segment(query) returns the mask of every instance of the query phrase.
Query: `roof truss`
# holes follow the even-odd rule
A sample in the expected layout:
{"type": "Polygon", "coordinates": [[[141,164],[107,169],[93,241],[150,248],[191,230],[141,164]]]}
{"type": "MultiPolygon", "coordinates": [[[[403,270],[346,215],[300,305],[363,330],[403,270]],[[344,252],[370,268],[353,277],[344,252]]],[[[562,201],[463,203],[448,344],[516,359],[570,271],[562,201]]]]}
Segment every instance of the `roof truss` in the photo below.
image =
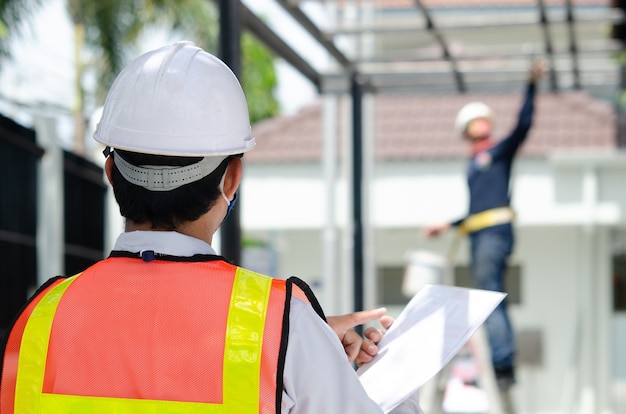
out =
{"type": "MultiPolygon", "coordinates": [[[[372,22],[340,23],[330,28],[321,28],[303,9],[304,1],[274,0],[305,31],[318,43],[335,62],[334,68],[322,71],[307,60],[302,52],[293,48],[277,34],[276,30],[264,22],[242,3],[242,21],[243,25],[314,84],[321,92],[349,91],[352,75],[357,72],[363,77],[367,88],[377,92],[408,91],[430,93],[456,93],[507,90],[525,75],[528,65],[529,56],[539,56],[548,62],[549,74],[546,80],[551,91],[570,89],[589,89],[593,94],[607,96],[618,83],[618,66],[611,58],[621,47],[609,39],[604,28],[618,17],[610,8],[583,6],[574,0],[566,0],[561,7],[549,6],[542,0],[516,14],[500,10],[485,8],[483,14],[467,9],[462,11],[467,18],[450,18],[453,12],[426,6],[426,1],[414,0],[414,7],[399,12],[412,17],[397,20],[387,19],[372,22]],[[341,40],[356,39],[368,35],[383,44],[392,44],[396,40],[401,43],[409,39],[428,43],[411,48],[387,50],[383,46],[368,55],[355,54],[341,46],[341,40]],[[507,36],[528,34],[533,40],[525,42],[512,38],[508,49],[497,41],[500,33],[507,36]],[[459,41],[464,35],[476,42],[473,47],[459,48],[459,41]],[[423,53],[429,47],[437,52],[423,53]]],[[[354,2],[358,14],[371,1],[354,2]]],[[[393,11],[385,11],[392,16],[393,11]]]]}

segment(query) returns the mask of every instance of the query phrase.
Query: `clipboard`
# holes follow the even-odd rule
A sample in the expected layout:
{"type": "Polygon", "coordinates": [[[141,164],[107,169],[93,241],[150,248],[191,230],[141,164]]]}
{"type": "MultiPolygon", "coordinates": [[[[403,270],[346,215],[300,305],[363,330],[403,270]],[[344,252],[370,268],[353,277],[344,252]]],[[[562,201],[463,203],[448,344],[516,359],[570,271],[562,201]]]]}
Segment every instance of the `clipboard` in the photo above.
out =
{"type": "Polygon", "coordinates": [[[442,285],[425,284],[412,298],[378,344],[379,351],[372,361],[362,365],[356,372],[368,395],[387,413],[395,408],[433,377],[455,356],[492,312],[506,297],[507,293],[442,285]]]}

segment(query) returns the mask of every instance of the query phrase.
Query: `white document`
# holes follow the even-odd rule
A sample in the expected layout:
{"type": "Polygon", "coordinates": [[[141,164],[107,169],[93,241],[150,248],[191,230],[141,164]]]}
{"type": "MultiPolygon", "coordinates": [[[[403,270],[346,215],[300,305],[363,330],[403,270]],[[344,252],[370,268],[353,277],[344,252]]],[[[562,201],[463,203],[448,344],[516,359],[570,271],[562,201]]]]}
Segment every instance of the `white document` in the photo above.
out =
{"type": "Polygon", "coordinates": [[[426,284],[415,295],[396,319],[379,344],[379,352],[371,362],[360,367],[357,372],[363,385],[369,396],[381,406],[386,414],[415,392],[442,369],[459,351],[479,327],[505,297],[506,293],[457,287],[426,284]]]}

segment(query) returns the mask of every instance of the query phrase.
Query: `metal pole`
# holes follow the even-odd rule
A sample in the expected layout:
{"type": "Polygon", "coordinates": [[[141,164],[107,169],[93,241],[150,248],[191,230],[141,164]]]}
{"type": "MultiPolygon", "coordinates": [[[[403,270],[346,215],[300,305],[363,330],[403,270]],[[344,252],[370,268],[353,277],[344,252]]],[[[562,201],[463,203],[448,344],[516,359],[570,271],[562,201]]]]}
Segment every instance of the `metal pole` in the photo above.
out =
{"type": "MultiPolygon", "coordinates": [[[[620,83],[617,94],[616,105],[616,141],[619,148],[626,148],[626,64],[620,61],[619,65],[620,79],[620,83]]],[[[626,52],[626,48],[624,44],[622,44],[622,53],[626,52]]]]}
{"type": "MultiPolygon", "coordinates": [[[[65,275],[65,236],[64,219],[63,152],[56,134],[56,120],[39,114],[35,119],[35,124],[37,143],[45,152],[41,158],[38,170],[38,185],[37,220],[36,251],[38,263],[43,264],[37,267],[37,287],[42,285],[53,274],[65,275]]],[[[33,293],[29,292],[29,296],[33,293]]]]}
{"type": "Polygon", "coordinates": [[[352,74],[351,84],[352,106],[352,149],[353,209],[353,257],[354,297],[354,310],[357,311],[363,310],[364,292],[364,278],[363,274],[364,266],[363,247],[364,249],[363,234],[362,182],[363,168],[362,162],[363,154],[363,145],[362,147],[363,136],[362,119],[363,81],[360,75],[356,72],[352,74]]]}
{"type": "Polygon", "coordinates": [[[323,294],[324,300],[322,304],[323,308],[327,314],[340,314],[338,297],[339,283],[337,272],[337,228],[335,207],[336,203],[337,156],[339,99],[336,95],[328,94],[323,98],[323,158],[322,163],[326,193],[325,222],[322,234],[323,294]]]}
{"type": "Polygon", "coordinates": [[[620,79],[620,83],[616,95],[615,112],[616,110],[616,142],[618,147],[622,148],[626,147],[626,63],[624,57],[626,54],[626,2],[613,0],[610,6],[619,10],[622,17],[611,25],[610,38],[618,41],[621,45],[621,49],[617,56],[620,79]]]}
{"type": "MultiPolygon", "coordinates": [[[[240,20],[240,5],[239,0],[219,0],[220,22],[220,57],[230,68],[237,77],[240,78],[241,66],[241,54],[240,33],[241,29],[240,20]]],[[[228,219],[222,224],[220,232],[221,252],[223,256],[234,264],[241,265],[241,242],[240,207],[242,202],[240,193],[239,191],[237,203],[231,212],[228,219]]]]}

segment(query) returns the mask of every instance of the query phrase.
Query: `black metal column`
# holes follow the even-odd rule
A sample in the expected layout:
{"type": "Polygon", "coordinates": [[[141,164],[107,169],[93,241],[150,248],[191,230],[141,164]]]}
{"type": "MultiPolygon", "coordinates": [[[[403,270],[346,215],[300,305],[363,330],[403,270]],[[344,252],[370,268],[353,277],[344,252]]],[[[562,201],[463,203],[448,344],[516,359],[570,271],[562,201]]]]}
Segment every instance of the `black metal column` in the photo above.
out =
{"type": "MultiPolygon", "coordinates": [[[[238,78],[240,78],[241,68],[241,49],[240,36],[241,32],[240,15],[240,4],[239,0],[219,0],[220,20],[220,57],[231,69],[238,78]]],[[[239,191],[237,204],[231,212],[229,218],[221,225],[221,254],[227,259],[233,263],[239,265],[241,264],[241,234],[240,215],[241,195],[239,191]]]]}
{"type": "MultiPolygon", "coordinates": [[[[617,92],[615,108],[616,112],[616,140],[618,148],[626,148],[626,65],[622,61],[619,66],[620,78],[620,85],[617,92]]],[[[622,54],[626,57],[626,47],[622,46],[622,54]]]]}
{"type": "Polygon", "coordinates": [[[357,311],[363,310],[364,304],[364,279],[363,275],[364,267],[364,260],[363,253],[364,249],[363,230],[363,200],[362,189],[363,167],[363,109],[362,105],[363,93],[363,81],[360,75],[356,72],[352,74],[351,84],[352,106],[352,156],[353,226],[353,266],[354,300],[354,310],[357,311]]]}
{"type": "Polygon", "coordinates": [[[610,37],[620,43],[621,49],[617,55],[617,59],[620,77],[620,82],[619,87],[616,93],[615,101],[616,121],[616,143],[619,148],[626,148],[626,0],[611,0],[611,7],[620,10],[621,17],[612,24],[610,32],[610,37]]]}

